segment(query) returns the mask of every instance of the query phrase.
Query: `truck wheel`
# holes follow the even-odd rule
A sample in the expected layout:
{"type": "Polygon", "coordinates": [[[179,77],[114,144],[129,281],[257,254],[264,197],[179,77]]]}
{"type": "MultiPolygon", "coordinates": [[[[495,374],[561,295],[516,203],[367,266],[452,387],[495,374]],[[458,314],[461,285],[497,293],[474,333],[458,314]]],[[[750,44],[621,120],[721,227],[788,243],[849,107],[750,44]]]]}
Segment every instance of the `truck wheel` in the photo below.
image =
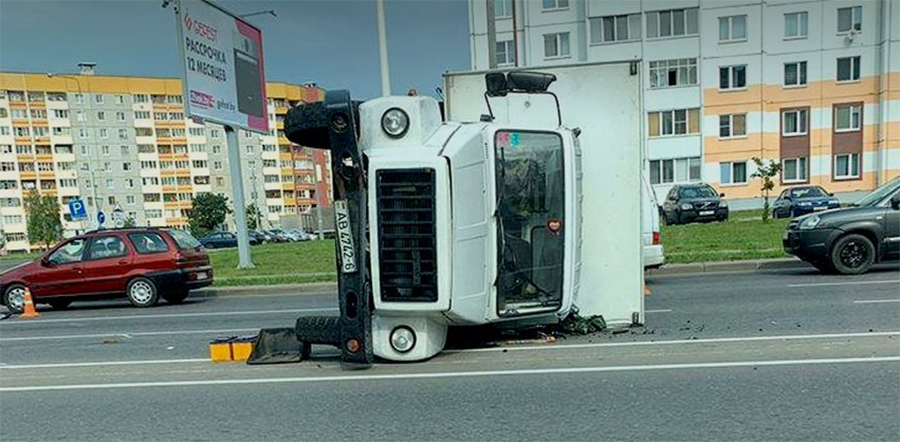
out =
{"type": "Polygon", "coordinates": [[[175,290],[177,291],[168,292],[161,295],[164,300],[171,304],[179,304],[183,302],[189,295],[189,290],[175,290]]]}
{"type": "Polygon", "coordinates": [[[133,306],[142,308],[152,306],[156,304],[159,296],[155,284],[149,279],[143,277],[139,277],[130,281],[127,287],[126,296],[133,306]]]}
{"type": "Polygon", "coordinates": [[[838,239],[832,247],[831,252],[831,263],[834,267],[836,271],[842,274],[858,274],[865,273],[874,264],[875,258],[875,248],[871,241],[863,235],[855,234],[848,234],[838,239]]]}
{"type": "Polygon", "coordinates": [[[25,295],[25,287],[20,284],[13,284],[7,288],[3,295],[4,297],[4,303],[11,313],[20,314],[24,311],[25,295]]]}

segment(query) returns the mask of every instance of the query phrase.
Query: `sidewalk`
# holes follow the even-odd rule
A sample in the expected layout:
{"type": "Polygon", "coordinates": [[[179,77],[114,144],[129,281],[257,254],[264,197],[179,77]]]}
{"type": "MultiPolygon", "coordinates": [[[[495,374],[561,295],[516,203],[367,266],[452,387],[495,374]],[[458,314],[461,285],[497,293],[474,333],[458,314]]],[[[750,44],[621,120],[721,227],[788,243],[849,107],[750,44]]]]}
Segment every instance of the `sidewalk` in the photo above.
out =
{"type": "MultiPolygon", "coordinates": [[[[647,271],[647,276],[659,276],[728,273],[740,272],[745,273],[763,270],[794,269],[813,269],[810,265],[798,259],[792,258],[710,262],[682,264],[668,264],[659,269],[652,269],[647,271]]],[[[190,295],[193,298],[231,297],[229,296],[282,295],[288,296],[295,295],[337,294],[337,282],[318,283],[244,286],[224,287],[211,287],[195,291],[190,295]]]]}

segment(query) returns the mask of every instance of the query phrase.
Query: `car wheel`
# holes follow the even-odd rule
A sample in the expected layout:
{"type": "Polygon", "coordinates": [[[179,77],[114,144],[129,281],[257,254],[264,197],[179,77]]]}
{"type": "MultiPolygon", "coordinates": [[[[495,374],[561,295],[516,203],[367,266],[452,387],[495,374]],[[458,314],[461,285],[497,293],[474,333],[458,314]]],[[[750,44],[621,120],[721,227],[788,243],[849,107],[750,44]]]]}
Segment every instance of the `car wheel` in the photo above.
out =
{"type": "Polygon", "coordinates": [[[127,287],[126,295],[131,304],[137,307],[149,307],[155,305],[157,302],[159,297],[156,286],[151,280],[143,277],[139,277],[130,281],[127,287]]]}
{"type": "Polygon", "coordinates": [[[24,311],[25,297],[25,286],[18,284],[13,284],[7,288],[3,295],[4,297],[4,303],[9,310],[13,313],[19,314],[24,311]]]}
{"type": "Polygon", "coordinates": [[[48,303],[53,309],[58,310],[63,310],[68,308],[72,301],[70,300],[55,300],[53,301],[49,301],[48,303]]]}
{"type": "Polygon", "coordinates": [[[831,252],[831,263],[837,271],[842,274],[858,274],[865,273],[874,264],[875,258],[875,248],[871,241],[863,235],[855,234],[848,234],[838,239],[832,247],[831,252]]]}
{"type": "Polygon", "coordinates": [[[179,304],[183,302],[189,295],[189,290],[178,290],[176,291],[168,292],[162,295],[162,298],[166,301],[171,304],[179,304]]]}
{"type": "Polygon", "coordinates": [[[772,212],[772,218],[775,219],[780,219],[781,217],[780,212],[778,209],[774,209],[772,212]]]}

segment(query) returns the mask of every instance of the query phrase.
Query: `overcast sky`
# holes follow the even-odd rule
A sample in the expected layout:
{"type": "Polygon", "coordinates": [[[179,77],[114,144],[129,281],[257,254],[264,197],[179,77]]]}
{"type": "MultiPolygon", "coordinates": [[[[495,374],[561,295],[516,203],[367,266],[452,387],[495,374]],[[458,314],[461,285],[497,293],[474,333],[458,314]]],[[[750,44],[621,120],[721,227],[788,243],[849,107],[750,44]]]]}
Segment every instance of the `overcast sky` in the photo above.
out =
{"type": "MultiPolygon", "coordinates": [[[[0,70],[72,73],[80,61],[97,62],[98,74],[178,77],[180,73],[172,8],[162,9],[160,0],[0,0],[0,70]]],[[[348,88],[356,98],[365,99],[380,95],[375,0],[282,0],[278,1],[222,0],[217,3],[239,14],[274,9],[279,17],[260,15],[249,19],[263,30],[267,80],[293,83],[314,82],[325,88],[348,88]]],[[[397,95],[415,87],[423,95],[433,95],[444,71],[470,70],[467,11],[466,0],[387,0],[386,11],[392,90],[397,95]]]]}

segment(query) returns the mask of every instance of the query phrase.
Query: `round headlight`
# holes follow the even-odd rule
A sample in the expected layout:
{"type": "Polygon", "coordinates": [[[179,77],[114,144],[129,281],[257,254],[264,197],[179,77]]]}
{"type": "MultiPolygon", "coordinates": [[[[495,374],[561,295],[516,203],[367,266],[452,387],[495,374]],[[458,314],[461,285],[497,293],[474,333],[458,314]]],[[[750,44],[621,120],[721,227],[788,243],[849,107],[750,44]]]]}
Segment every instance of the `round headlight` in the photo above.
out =
{"type": "Polygon", "coordinates": [[[400,353],[406,353],[414,348],[416,341],[416,336],[412,329],[406,326],[401,326],[394,328],[390,335],[390,342],[393,349],[400,353]]]}
{"type": "Polygon", "coordinates": [[[690,210],[694,207],[690,204],[684,203],[686,204],[682,204],[681,207],[682,210],[690,210]]]}
{"type": "Polygon", "coordinates": [[[406,112],[399,108],[390,108],[383,114],[381,123],[383,131],[390,137],[397,138],[403,137],[409,128],[409,118],[406,112]]]}

